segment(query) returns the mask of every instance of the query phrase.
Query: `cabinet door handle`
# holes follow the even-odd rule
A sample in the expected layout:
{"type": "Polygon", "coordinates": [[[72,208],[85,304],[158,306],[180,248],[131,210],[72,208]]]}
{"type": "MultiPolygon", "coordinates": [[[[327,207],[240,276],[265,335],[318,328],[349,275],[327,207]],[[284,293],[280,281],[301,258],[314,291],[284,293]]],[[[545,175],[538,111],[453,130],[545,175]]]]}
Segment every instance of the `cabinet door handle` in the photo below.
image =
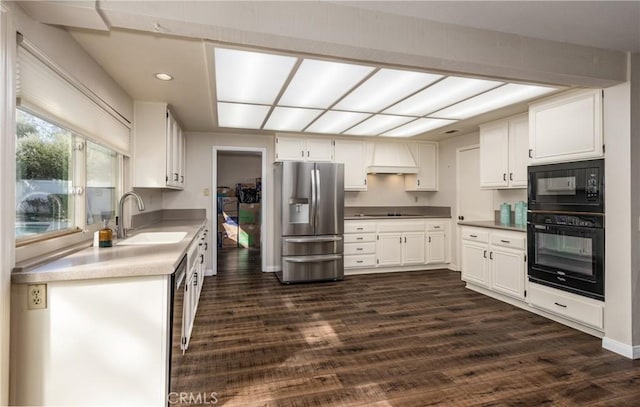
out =
{"type": "Polygon", "coordinates": [[[420,186],[420,179],[417,179],[417,185],[420,186]]]}
{"type": "Polygon", "coordinates": [[[558,306],[563,308],[567,308],[567,306],[563,304],[556,302],[553,303],[558,306]]]}
{"type": "Polygon", "coordinates": [[[503,181],[504,181],[508,180],[506,178],[506,173],[503,173],[503,181]]]}
{"type": "Polygon", "coordinates": [[[490,252],[489,255],[490,260],[493,260],[492,253],[494,252],[490,252]]]}
{"type": "Polygon", "coordinates": [[[475,235],[471,234],[472,235],[468,235],[473,238],[477,238],[479,236],[475,235]]]}
{"type": "Polygon", "coordinates": [[[208,250],[208,242],[205,242],[205,248],[204,249],[205,251],[208,250]]]}
{"type": "Polygon", "coordinates": [[[512,181],[513,181],[513,173],[510,173],[509,176],[509,180],[512,181]]]}
{"type": "Polygon", "coordinates": [[[201,260],[200,263],[203,264],[204,262],[204,255],[200,255],[201,260]]]}
{"type": "Polygon", "coordinates": [[[428,243],[431,243],[431,236],[429,236],[428,239],[428,243]]]}
{"type": "Polygon", "coordinates": [[[307,157],[311,156],[310,155],[309,151],[307,151],[307,157]]]}
{"type": "Polygon", "coordinates": [[[483,256],[486,260],[487,256],[487,250],[484,250],[483,256]]]}
{"type": "Polygon", "coordinates": [[[464,220],[464,216],[458,216],[458,220],[463,221],[464,220]]]}
{"type": "Polygon", "coordinates": [[[502,243],[510,243],[510,241],[508,240],[501,240],[502,243]]]}
{"type": "Polygon", "coordinates": [[[174,173],[174,181],[175,181],[177,182],[179,178],[179,174],[178,173],[174,173]]]}
{"type": "Polygon", "coordinates": [[[528,152],[528,156],[529,158],[533,158],[532,155],[533,150],[531,149],[529,149],[528,152]]]}
{"type": "Polygon", "coordinates": [[[181,183],[184,183],[184,177],[182,174],[181,179],[181,183]]]}

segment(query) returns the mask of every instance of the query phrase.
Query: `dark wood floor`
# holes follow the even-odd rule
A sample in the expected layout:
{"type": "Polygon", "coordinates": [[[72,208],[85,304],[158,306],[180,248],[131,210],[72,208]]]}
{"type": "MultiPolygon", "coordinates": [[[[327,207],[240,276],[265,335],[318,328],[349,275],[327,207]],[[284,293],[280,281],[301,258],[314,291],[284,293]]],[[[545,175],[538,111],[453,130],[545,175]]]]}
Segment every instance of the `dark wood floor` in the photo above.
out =
{"type": "Polygon", "coordinates": [[[501,405],[561,405],[640,406],[640,361],[631,361],[601,348],[601,340],[464,288],[458,273],[446,270],[352,276],[341,282],[283,286],[272,273],[261,273],[254,252],[225,254],[220,260],[219,276],[206,278],[189,350],[175,372],[181,391],[196,394],[216,392],[217,406],[352,406],[501,405]]]}

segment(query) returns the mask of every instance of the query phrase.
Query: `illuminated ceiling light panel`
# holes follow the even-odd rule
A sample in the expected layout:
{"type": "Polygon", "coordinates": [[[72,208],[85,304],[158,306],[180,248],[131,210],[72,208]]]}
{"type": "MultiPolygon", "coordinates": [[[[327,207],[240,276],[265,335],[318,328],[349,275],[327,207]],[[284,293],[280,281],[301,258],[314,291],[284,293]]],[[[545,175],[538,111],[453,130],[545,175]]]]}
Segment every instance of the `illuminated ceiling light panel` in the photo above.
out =
{"type": "Polygon", "coordinates": [[[215,48],[215,68],[217,101],[264,104],[273,104],[298,58],[293,57],[245,51],[215,48]]]}
{"type": "Polygon", "coordinates": [[[390,69],[381,69],[338,103],[333,109],[347,110],[351,111],[376,113],[405,97],[434,82],[443,77],[441,75],[390,69]]]}
{"type": "Polygon", "coordinates": [[[314,109],[293,108],[285,107],[276,107],[271,114],[264,127],[264,129],[272,130],[291,131],[300,131],[308,125],[313,120],[322,113],[322,110],[314,109]]]}
{"type": "Polygon", "coordinates": [[[437,118],[456,119],[465,119],[487,112],[533,98],[557,90],[556,88],[518,84],[508,84],[474,97],[429,115],[437,118]]]}
{"type": "Polygon", "coordinates": [[[393,114],[423,116],[451,105],[458,102],[496,87],[503,84],[502,82],[477,79],[456,77],[448,77],[424,90],[404,100],[384,111],[384,113],[393,114]]]}
{"type": "Polygon", "coordinates": [[[277,105],[286,106],[316,108],[327,108],[346,93],[354,86],[374,70],[375,67],[316,60],[304,59],[277,105]]]}
{"type": "Polygon", "coordinates": [[[456,122],[456,120],[439,119],[421,118],[419,119],[392,130],[383,134],[383,136],[394,137],[410,137],[451,124],[456,122]]]}
{"type": "Polygon", "coordinates": [[[375,115],[370,118],[345,132],[343,134],[363,136],[374,136],[415,119],[416,118],[402,116],[380,115],[375,115]]]}
{"type": "Polygon", "coordinates": [[[270,108],[269,106],[218,102],[217,106],[218,114],[218,123],[219,127],[259,129],[270,108]]]}
{"type": "Polygon", "coordinates": [[[352,126],[362,121],[371,116],[370,114],[366,113],[347,112],[335,111],[328,111],[313,123],[305,130],[306,132],[325,133],[340,133],[352,126]]]}

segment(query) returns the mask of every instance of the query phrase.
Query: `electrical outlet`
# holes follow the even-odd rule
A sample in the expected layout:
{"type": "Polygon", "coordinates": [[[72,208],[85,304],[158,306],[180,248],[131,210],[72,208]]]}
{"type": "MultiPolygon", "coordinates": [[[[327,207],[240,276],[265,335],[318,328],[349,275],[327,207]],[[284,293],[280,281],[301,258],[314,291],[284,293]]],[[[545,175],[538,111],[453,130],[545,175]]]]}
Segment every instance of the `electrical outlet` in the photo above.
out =
{"type": "Polygon", "coordinates": [[[46,284],[36,284],[34,285],[28,285],[28,291],[27,295],[28,303],[28,309],[44,309],[47,307],[46,284]]]}

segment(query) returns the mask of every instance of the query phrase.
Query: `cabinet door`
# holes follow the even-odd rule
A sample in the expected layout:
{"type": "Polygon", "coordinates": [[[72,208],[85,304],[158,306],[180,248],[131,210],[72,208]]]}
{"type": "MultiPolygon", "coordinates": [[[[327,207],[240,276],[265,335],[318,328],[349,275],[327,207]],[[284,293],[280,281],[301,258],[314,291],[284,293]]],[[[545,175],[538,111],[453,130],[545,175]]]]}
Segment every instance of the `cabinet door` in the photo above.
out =
{"type": "Polygon", "coordinates": [[[301,161],[305,159],[304,154],[304,138],[277,136],[276,139],[276,161],[286,161],[290,160],[297,161],[301,161]]]}
{"type": "Polygon", "coordinates": [[[339,139],[334,141],[334,162],[344,164],[344,175],[345,179],[344,186],[345,191],[367,191],[366,145],[364,141],[341,140],[339,139]]]}
{"type": "Polygon", "coordinates": [[[377,260],[376,262],[378,266],[400,266],[402,262],[402,233],[380,233],[378,237],[376,248],[377,260]]]}
{"type": "Polygon", "coordinates": [[[483,286],[489,288],[488,258],[488,245],[478,244],[474,242],[467,241],[463,241],[462,246],[462,265],[461,274],[462,280],[483,286]]]}
{"type": "Polygon", "coordinates": [[[528,153],[529,134],[528,115],[513,118],[509,122],[509,187],[527,187],[527,168],[529,160],[528,153]]]}
{"type": "Polygon", "coordinates": [[[492,277],[492,289],[507,295],[524,300],[524,288],[526,271],[525,269],[524,252],[519,250],[502,249],[496,250],[492,249],[490,254],[492,277]]]}
{"type": "Polygon", "coordinates": [[[529,111],[529,124],[530,128],[529,145],[532,155],[531,164],[537,164],[603,157],[602,104],[602,90],[584,90],[555,98],[536,104],[532,104],[529,111]]]}
{"type": "Polygon", "coordinates": [[[333,140],[330,138],[306,138],[305,141],[306,150],[305,157],[306,161],[323,162],[333,162],[334,149],[333,148],[333,140]]]}
{"type": "Polygon", "coordinates": [[[424,264],[426,260],[425,251],[425,232],[407,232],[403,234],[402,257],[402,265],[417,264],[424,264]]]}
{"type": "Polygon", "coordinates": [[[405,174],[405,190],[412,191],[438,191],[438,146],[434,143],[416,143],[415,149],[416,153],[416,158],[418,166],[418,174],[405,174]]]}
{"type": "Polygon", "coordinates": [[[430,232],[427,237],[427,264],[438,263],[446,263],[447,258],[446,257],[446,236],[445,232],[430,232]]]}
{"type": "Polygon", "coordinates": [[[166,185],[170,186],[174,184],[173,169],[173,149],[174,137],[175,121],[173,117],[167,109],[166,116],[166,185]]]}
{"type": "Polygon", "coordinates": [[[485,188],[508,187],[508,158],[509,154],[508,141],[508,121],[505,120],[484,125],[480,127],[480,186],[485,188]]]}

